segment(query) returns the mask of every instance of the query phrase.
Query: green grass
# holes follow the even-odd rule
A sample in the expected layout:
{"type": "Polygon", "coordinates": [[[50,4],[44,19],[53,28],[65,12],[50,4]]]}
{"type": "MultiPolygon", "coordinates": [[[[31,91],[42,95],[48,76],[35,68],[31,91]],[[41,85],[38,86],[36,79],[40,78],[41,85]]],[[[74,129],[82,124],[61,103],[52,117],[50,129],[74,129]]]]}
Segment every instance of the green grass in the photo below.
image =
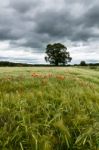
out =
{"type": "Polygon", "coordinates": [[[82,68],[34,68],[16,68],[18,67],[10,68],[0,68],[0,150],[99,150],[99,72],[98,70],[82,68]],[[35,73],[39,75],[36,77],[31,76],[35,73]],[[51,73],[50,77],[47,76],[51,73]]]}

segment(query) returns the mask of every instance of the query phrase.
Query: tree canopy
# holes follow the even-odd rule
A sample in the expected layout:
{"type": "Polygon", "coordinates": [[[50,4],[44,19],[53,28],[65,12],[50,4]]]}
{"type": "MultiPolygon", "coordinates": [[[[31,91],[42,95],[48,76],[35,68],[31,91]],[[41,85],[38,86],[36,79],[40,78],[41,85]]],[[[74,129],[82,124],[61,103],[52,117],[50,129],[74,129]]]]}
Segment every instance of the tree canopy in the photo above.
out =
{"type": "Polygon", "coordinates": [[[46,48],[46,52],[47,56],[45,58],[46,61],[49,62],[51,63],[49,64],[53,64],[57,66],[60,65],[64,65],[71,61],[72,59],[70,56],[69,52],[67,50],[67,46],[66,48],[63,44],[59,43],[54,43],[56,44],[48,44],[46,48]]]}
{"type": "Polygon", "coordinates": [[[85,61],[81,61],[80,64],[82,66],[86,66],[87,65],[85,61]]]}

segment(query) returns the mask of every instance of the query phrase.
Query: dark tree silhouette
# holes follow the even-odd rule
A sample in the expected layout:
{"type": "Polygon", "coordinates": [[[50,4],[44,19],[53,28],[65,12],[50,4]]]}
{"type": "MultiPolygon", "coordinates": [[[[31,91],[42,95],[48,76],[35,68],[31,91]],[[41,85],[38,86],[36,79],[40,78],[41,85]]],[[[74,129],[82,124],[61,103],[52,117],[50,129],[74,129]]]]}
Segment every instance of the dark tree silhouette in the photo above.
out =
{"type": "Polygon", "coordinates": [[[45,58],[46,61],[49,62],[51,63],[49,64],[53,64],[57,66],[60,65],[64,65],[71,61],[72,59],[70,56],[69,52],[67,52],[67,46],[66,48],[63,44],[59,43],[54,43],[56,44],[48,44],[46,48],[46,52],[47,56],[45,58]]]}
{"type": "Polygon", "coordinates": [[[82,66],[86,66],[87,65],[85,61],[81,61],[80,64],[82,66]]]}

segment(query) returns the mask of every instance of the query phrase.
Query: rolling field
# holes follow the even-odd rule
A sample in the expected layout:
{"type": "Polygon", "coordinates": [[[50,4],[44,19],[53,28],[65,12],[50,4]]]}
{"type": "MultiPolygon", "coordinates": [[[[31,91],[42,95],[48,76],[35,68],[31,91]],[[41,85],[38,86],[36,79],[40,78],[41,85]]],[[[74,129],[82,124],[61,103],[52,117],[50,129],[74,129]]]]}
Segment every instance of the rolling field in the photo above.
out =
{"type": "Polygon", "coordinates": [[[0,150],[99,150],[99,69],[73,68],[61,68],[59,67],[55,68],[45,67],[47,68],[26,67],[22,68],[22,67],[5,68],[1,67],[0,70],[0,150]]]}

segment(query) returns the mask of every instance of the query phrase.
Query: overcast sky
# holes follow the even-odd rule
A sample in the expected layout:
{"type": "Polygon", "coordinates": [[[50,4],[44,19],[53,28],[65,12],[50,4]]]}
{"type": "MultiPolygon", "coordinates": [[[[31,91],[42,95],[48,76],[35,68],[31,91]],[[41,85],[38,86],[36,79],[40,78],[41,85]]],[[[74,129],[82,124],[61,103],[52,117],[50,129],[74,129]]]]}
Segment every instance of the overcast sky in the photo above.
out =
{"type": "Polygon", "coordinates": [[[78,63],[82,60],[89,62],[99,62],[99,0],[2,0],[0,4],[0,60],[7,60],[16,62],[37,63],[45,63],[44,58],[46,45],[50,43],[59,42],[66,45],[70,53],[72,58],[72,63],[78,63]]]}

